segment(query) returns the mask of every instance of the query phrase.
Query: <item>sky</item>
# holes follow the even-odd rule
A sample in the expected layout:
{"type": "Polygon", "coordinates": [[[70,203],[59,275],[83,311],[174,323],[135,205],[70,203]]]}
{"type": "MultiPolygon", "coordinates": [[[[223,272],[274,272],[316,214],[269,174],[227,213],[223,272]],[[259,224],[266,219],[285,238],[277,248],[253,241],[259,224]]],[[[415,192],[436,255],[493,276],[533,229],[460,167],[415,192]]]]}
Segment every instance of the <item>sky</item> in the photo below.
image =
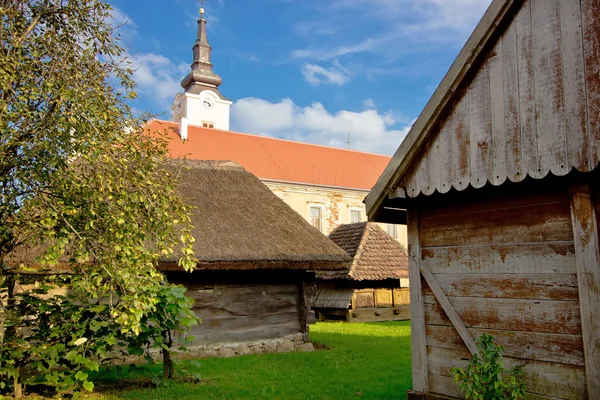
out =
{"type": "MultiPolygon", "coordinates": [[[[350,133],[350,149],[389,155],[394,153],[436,88],[489,5],[489,0],[209,0],[205,4],[208,40],[212,47],[213,70],[224,79],[219,92],[234,102],[231,108],[231,130],[345,148],[350,133]]],[[[113,8],[113,23],[118,26],[121,40],[135,69],[134,75],[139,96],[132,104],[134,108],[155,113],[162,119],[170,119],[170,107],[176,94],[181,91],[180,81],[188,73],[197,29],[200,0],[109,0],[113,8]]]]}

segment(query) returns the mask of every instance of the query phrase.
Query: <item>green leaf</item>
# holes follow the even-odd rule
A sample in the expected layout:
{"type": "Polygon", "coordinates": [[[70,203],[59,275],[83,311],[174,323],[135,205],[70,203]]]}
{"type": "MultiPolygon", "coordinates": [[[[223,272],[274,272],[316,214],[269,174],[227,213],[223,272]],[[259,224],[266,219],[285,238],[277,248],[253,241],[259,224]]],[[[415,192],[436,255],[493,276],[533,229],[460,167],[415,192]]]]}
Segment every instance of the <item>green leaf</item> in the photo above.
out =
{"type": "Polygon", "coordinates": [[[94,388],[94,384],[93,383],[89,381],[85,381],[83,384],[83,386],[88,392],[92,392],[94,388]]]}
{"type": "Polygon", "coordinates": [[[88,374],[85,373],[81,371],[78,371],[75,375],[75,379],[79,381],[84,381],[88,378],[88,374]]]}

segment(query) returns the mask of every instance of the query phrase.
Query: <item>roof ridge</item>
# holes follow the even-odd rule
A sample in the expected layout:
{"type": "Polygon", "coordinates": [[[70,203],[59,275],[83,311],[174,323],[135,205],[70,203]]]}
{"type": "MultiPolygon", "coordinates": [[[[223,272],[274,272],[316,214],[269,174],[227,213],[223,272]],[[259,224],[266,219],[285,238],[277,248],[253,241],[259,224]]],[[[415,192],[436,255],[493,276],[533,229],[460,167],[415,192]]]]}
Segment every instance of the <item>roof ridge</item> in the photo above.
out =
{"type": "MultiPolygon", "coordinates": [[[[247,136],[258,137],[264,139],[286,142],[310,146],[331,149],[346,152],[363,154],[376,156],[383,157],[390,159],[393,157],[376,153],[363,151],[339,148],[340,147],[329,146],[287,139],[277,138],[272,137],[263,135],[259,133],[250,133],[219,129],[215,128],[209,128],[191,124],[189,124],[190,127],[194,127],[202,129],[210,130],[234,134],[242,135],[247,136]]],[[[153,121],[161,122],[169,124],[177,125],[177,122],[169,121],[153,118],[144,126],[147,126],[153,121]]]]}
{"type": "Polygon", "coordinates": [[[357,264],[364,249],[366,245],[367,240],[369,233],[369,222],[364,222],[363,231],[359,245],[357,251],[356,251],[347,275],[353,279],[353,274],[355,273],[357,264]]]}

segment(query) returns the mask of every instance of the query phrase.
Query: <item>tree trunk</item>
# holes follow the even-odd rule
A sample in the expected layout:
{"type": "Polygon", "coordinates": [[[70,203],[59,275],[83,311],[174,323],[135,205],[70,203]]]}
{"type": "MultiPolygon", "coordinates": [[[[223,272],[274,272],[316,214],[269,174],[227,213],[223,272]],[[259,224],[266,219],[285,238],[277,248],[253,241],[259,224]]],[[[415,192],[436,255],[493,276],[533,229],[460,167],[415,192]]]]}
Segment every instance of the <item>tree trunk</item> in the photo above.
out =
{"type": "Polygon", "coordinates": [[[162,349],[163,357],[163,377],[166,379],[172,379],[173,377],[174,370],[173,366],[173,362],[171,358],[169,350],[165,349],[162,349]]]}
{"type": "Polygon", "coordinates": [[[170,349],[173,343],[171,335],[170,330],[166,329],[163,333],[163,337],[168,348],[169,349],[162,349],[163,357],[163,377],[166,379],[172,379],[174,374],[174,368],[170,353],[170,349]]]}
{"type": "Polygon", "coordinates": [[[15,399],[19,399],[23,398],[23,390],[22,385],[19,380],[19,376],[18,375],[14,377],[14,388],[13,392],[14,396],[15,399]]]}

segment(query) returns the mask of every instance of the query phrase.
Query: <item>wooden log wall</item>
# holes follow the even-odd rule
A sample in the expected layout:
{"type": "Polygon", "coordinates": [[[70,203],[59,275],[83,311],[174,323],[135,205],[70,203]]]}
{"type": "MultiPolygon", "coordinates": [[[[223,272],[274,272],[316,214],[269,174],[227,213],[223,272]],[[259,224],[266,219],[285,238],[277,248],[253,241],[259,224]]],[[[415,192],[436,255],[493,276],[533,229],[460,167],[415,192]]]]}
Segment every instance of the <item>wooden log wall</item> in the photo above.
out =
{"type": "Polygon", "coordinates": [[[292,334],[306,331],[307,318],[315,318],[299,311],[299,284],[266,284],[222,283],[208,285],[189,283],[185,285],[188,289],[187,295],[195,299],[194,310],[203,321],[191,330],[191,334],[195,336],[198,343],[245,342],[265,339],[278,338],[292,334]]]}
{"type": "Polygon", "coordinates": [[[499,27],[499,37],[492,47],[484,50],[483,59],[477,71],[465,85],[457,90],[458,96],[426,145],[420,159],[401,183],[409,197],[415,197],[421,193],[429,195],[435,192],[446,193],[452,188],[462,190],[470,186],[480,188],[487,184],[499,185],[507,181],[520,182],[528,176],[539,179],[551,173],[557,176],[564,176],[573,169],[587,173],[599,165],[600,157],[600,0],[525,0],[506,26],[499,27]]]}
{"type": "MultiPolygon", "coordinates": [[[[483,333],[491,334],[505,349],[505,361],[508,366],[522,365],[530,399],[579,399],[587,397],[584,353],[582,340],[576,263],[568,191],[565,187],[547,185],[544,190],[532,189],[527,193],[521,183],[519,192],[502,193],[498,190],[486,197],[475,194],[454,196],[455,201],[425,203],[418,216],[419,233],[411,229],[411,234],[419,237],[408,240],[421,246],[416,256],[421,256],[471,335],[476,338],[483,333]]],[[[433,393],[462,397],[448,370],[454,366],[466,366],[470,357],[469,352],[425,281],[421,278],[425,334],[423,356],[427,361],[420,371],[426,371],[427,379],[421,386],[433,393]]]]}

